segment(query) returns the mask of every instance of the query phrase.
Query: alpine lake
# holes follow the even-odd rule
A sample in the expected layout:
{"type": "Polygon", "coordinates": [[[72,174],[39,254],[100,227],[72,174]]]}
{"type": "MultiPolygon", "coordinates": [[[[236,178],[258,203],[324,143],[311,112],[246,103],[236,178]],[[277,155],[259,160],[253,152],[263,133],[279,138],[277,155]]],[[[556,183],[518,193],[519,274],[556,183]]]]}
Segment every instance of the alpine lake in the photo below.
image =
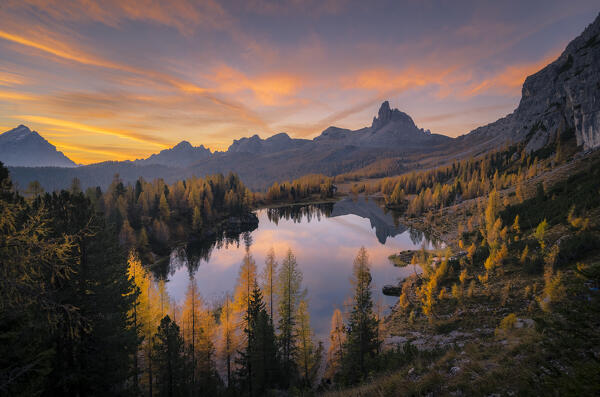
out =
{"type": "Polygon", "coordinates": [[[404,250],[427,249],[439,246],[422,233],[399,224],[393,212],[387,211],[375,200],[362,197],[346,197],[334,203],[289,206],[257,210],[258,226],[252,230],[236,234],[223,234],[209,241],[182,244],[171,251],[165,271],[167,291],[172,300],[182,303],[192,275],[204,300],[210,304],[216,304],[223,299],[227,292],[233,293],[246,250],[250,251],[260,275],[265,265],[265,259],[270,249],[274,249],[279,264],[289,248],[293,251],[303,275],[302,285],[305,289],[313,329],[317,340],[323,341],[327,345],[331,316],[335,308],[344,309],[352,295],[351,279],[354,259],[361,247],[365,247],[369,256],[374,301],[384,315],[397,302],[397,297],[384,295],[381,288],[385,285],[394,285],[415,271],[412,266],[402,268],[394,266],[387,257],[404,250]]]}

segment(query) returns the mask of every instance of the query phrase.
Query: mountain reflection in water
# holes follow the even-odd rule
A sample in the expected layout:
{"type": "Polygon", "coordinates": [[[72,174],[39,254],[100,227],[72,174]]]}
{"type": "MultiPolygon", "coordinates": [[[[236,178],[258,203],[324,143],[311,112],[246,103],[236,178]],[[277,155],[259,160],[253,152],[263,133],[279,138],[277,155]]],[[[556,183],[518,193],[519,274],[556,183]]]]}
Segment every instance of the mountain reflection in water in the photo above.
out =
{"type": "Polygon", "coordinates": [[[247,244],[261,274],[268,250],[273,246],[279,263],[289,247],[293,250],[303,274],[303,287],[307,288],[312,327],[318,337],[325,342],[329,331],[329,319],[335,307],[341,308],[352,293],[350,281],[354,259],[360,247],[364,246],[369,254],[374,287],[374,300],[380,300],[386,310],[398,298],[382,296],[381,291],[382,285],[394,283],[412,273],[412,268],[396,268],[387,259],[390,254],[403,250],[431,246],[430,241],[421,233],[410,230],[396,222],[392,213],[387,213],[372,200],[346,198],[335,203],[299,206],[291,206],[258,210],[259,225],[257,229],[235,236],[223,235],[213,241],[191,242],[173,250],[163,274],[169,280],[167,287],[171,297],[181,303],[189,282],[189,276],[193,273],[203,297],[208,301],[217,302],[228,292],[233,291],[247,244]]]}

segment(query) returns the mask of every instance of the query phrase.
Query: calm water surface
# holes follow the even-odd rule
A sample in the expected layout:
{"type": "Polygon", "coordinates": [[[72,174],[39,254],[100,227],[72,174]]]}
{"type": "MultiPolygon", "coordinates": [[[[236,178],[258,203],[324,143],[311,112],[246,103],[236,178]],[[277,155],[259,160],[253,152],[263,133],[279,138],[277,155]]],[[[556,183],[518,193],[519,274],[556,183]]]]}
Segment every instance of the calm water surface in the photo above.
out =
{"type": "Polygon", "coordinates": [[[318,339],[327,342],[332,312],[336,307],[341,309],[348,298],[352,296],[351,278],[354,259],[360,247],[364,246],[369,254],[373,279],[375,301],[380,299],[385,311],[395,303],[398,298],[384,296],[381,292],[382,285],[395,283],[413,272],[412,267],[402,269],[393,266],[388,259],[389,255],[402,250],[420,248],[424,243],[428,248],[431,244],[420,234],[395,223],[392,214],[386,213],[372,200],[346,198],[334,204],[316,206],[290,207],[258,211],[259,227],[237,240],[224,241],[212,247],[204,247],[196,255],[188,253],[191,249],[181,248],[173,251],[170,260],[170,273],[167,285],[170,297],[182,303],[190,278],[190,272],[195,272],[196,281],[203,296],[208,302],[221,300],[227,291],[232,293],[245,252],[245,242],[250,243],[250,250],[260,273],[264,267],[265,257],[270,248],[274,248],[279,263],[288,249],[292,248],[303,275],[303,286],[308,290],[308,300],[312,326],[318,339]]]}

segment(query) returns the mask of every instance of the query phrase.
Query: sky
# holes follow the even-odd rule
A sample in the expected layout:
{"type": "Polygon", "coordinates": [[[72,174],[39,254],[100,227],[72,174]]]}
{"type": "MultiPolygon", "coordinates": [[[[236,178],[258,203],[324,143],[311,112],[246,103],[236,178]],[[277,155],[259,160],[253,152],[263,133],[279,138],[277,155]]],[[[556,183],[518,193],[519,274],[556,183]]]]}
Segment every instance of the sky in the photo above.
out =
{"type": "Polygon", "coordinates": [[[226,150],[233,140],[256,134],[264,138],[282,131],[295,138],[312,138],[331,125],[354,129],[369,125],[383,99],[412,116],[419,127],[450,136],[461,135],[510,113],[517,107],[524,79],[558,57],[566,45],[594,20],[600,10],[597,0],[545,1],[445,1],[247,0],[243,1],[189,0],[156,1],[152,0],[0,0],[0,132],[25,124],[42,135],[74,161],[84,164],[102,161],[143,158],[184,140],[216,150],[226,150]]]}

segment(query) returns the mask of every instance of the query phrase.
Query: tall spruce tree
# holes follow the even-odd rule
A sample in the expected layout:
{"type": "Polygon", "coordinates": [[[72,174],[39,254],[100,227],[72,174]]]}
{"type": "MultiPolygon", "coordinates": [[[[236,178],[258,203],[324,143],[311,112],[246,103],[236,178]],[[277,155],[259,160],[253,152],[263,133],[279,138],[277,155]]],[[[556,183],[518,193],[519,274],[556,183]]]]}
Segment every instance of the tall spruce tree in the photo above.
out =
{"type": "Polygon", "coordinates": [[[343,374],[344,382],[350,384],[359,382],[365,378],[370,371],[376,367],[376,356],[379,348],[378,331],[378,321],[373,310],[373,304],[371,286],[372,277],[370,273],[368,255],[365,248],[361,247],[354,261],[354,265],[352,282],[354,287],[353,305],[350,313],[347,330],[347,338],[344,349],[343,374]]]}
{"type": "Polygon", "coordinates": [[[166,315],[162,320],[154,337],[155,341],[152,359],[155,361],[157,369],[157,378],[159,395],[172,397],[186,395],[186,389],[184,373],[184,343],[181,335],[179,326],[166,315]]]}
{"type": "Polygon", "coordinates": [[[264,304],[261,291],[255,282],[250,299],[250,303],[245,316],[245,327],[244,332],[247,338],[247,342],[243,350],[239,352],[237,377],[242,391],[249,396],[261,396],[277,382],[277,349],[273,326],[264,304]]]}
{"type": "Polygon", "coordinates": [[[55,294],[62,304],[76,307],[81,320],[74,326],[68,321],[62,323],[54,337],[55,358],[52,372],[48,378],[47,390],[64,395],[83,395],[123,393],[131,367],[130,362],[137,349],[138,340],[131,322],[130,313],[136,299],[133,282],[129,277],[125,254],[119,247],[115,227],[105,224],[103,217],[97,216],[89,200],[84,195],[63,191],[38,198],[33,204],[33,208],[43,208],[48,212],[50,233],[47,237],[57,239],[64,235],[73,235],[74,246],[69,257],[75,272],[55,294]]]}

